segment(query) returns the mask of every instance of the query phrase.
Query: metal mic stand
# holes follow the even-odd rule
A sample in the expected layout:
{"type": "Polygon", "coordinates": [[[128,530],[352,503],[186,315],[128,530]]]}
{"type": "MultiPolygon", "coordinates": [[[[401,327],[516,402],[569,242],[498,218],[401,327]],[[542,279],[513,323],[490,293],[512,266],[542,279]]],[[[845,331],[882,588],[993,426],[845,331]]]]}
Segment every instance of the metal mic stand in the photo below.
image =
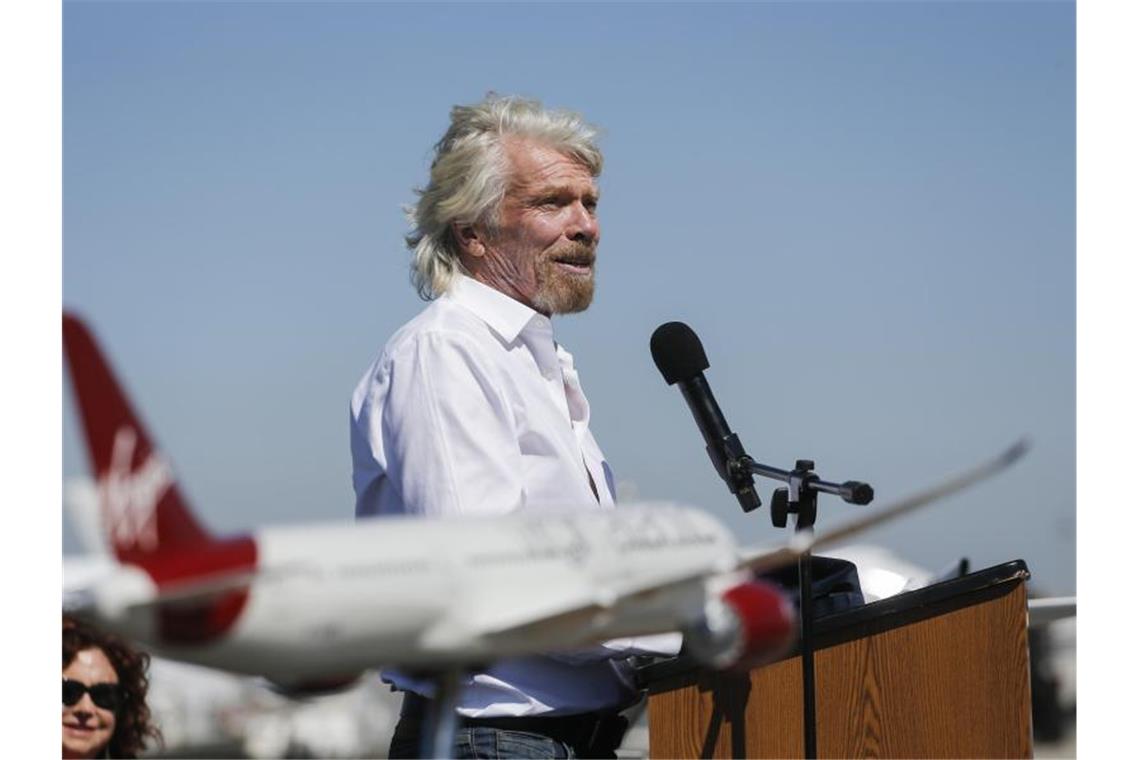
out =
{"type": "MultiPolygon", "coordinates": [[[[845,502],[862,505],[870,503],[874,495],[871,485],[858,481],[847,481],[841,484],[823,481],[814,472],[815,463],[810,460],[797,460],[794,470],[787,471],[757,463],[746,454],[729,461],[728,468],[734,478],[751,480],[751,475],[755,474],[785,482],[788,486],[775,489],[771,505],[771,517],[774,527],[786,528],[788,513],[797,514],[795,531],[812,531],[817,515],[817,497],[819,493],[827,493],[840,496],[845,502]]],[[[801,647],[803,694],[804,757],[813,759],[818,757],[816,735],[813,621],[811,553],[809,549],[799,556],[798,571],[800,591],[801,647]]]]}

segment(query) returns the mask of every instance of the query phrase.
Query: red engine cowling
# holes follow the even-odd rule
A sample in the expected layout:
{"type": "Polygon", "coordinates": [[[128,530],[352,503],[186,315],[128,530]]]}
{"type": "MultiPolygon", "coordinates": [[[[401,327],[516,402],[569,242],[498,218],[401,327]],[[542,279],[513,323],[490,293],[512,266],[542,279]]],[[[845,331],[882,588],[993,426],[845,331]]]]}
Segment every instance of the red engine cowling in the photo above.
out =
{"type": "Polygon", "coordinates": [[[733,586],[716,598],[709,599],[703,620],[685,632],[686,649],[701,662],[717,669],[747,670],[759,664],[777,659],[791,648],[797,637],[797,616],[793,604],[784,591],[768,583],[754,581],[733,586]]]}

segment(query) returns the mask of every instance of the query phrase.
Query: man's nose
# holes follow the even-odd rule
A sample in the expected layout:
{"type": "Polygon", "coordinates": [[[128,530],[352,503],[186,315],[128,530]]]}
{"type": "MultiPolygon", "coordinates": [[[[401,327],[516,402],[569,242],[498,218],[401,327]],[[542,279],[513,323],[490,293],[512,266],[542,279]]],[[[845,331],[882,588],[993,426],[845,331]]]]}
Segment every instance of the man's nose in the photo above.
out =
{"type": "Polygon", "coordinates": [[[595,243],[599,240],[600,229],[596,215],[581,202],[576,202],[573,207],[567,238],[581,242],[595,243]]]}

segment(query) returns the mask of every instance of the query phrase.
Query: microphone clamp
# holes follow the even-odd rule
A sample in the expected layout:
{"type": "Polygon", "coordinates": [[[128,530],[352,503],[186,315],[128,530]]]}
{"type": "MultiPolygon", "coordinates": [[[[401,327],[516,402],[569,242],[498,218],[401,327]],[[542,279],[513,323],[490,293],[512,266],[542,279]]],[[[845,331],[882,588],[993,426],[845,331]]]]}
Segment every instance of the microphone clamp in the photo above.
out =
{"type": "Polygon", "coordinates": [[[772,524],[778,528],[786,527],[788,514],[797,514],[796,531],[814,526],[817,515],[817,497],[819,493],[827,493],[838,496],[848,503],[859,505],[869,504],[874,499],[874,491],[870,484],[860,481],[849,480],[840,484],[822,480],[814,471],[815,461],[805,459],[797,460],[794,469],[787,471],[757,463],[746,455],[739,462],[733,463],[738,467],[746,467],[750,473],[786,482],[788,486],[774,489],[770,509],[772,524]]]}

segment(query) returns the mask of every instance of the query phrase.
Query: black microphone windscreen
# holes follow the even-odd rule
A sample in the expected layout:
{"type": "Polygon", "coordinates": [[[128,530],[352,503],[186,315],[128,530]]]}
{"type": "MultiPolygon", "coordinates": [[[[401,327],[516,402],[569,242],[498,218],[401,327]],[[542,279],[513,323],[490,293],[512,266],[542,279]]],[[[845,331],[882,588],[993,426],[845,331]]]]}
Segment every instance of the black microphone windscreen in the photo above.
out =
{"type": "Polygon", "coordinates": [[[650,343],[651,352],[654,362],[669,386],[679,381],[693,379],[710,366],[699,338],[686,324],[679,322],[668,322],[658,327],[653,333],[650,343]]]}

